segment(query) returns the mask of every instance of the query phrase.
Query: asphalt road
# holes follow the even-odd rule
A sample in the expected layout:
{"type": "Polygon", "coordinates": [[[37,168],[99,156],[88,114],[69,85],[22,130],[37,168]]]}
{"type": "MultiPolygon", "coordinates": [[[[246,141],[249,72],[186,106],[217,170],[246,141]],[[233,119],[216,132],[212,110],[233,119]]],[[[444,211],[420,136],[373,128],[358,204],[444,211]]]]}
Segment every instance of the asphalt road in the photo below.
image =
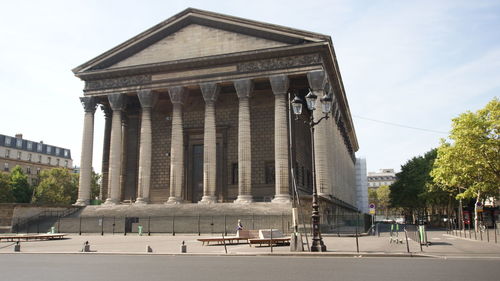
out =
{"type": "Polygon", "coordinates": [[[35,280],[69,280],[73,281],[106,280],[139,280],[143,281],[168,280],[215,280],[219,281],[232,280],[309,280],[313,281],[332,280],[348,281],[353,280],[381,281],[400,280],[410,281],[469,280],[499,280],[500,272],[500,259],[482,259],[394,258],[352,258],[330,257],[259,257],[184,256],[109,255],[76,254],[0,254],[0,281],[35,280]]]}

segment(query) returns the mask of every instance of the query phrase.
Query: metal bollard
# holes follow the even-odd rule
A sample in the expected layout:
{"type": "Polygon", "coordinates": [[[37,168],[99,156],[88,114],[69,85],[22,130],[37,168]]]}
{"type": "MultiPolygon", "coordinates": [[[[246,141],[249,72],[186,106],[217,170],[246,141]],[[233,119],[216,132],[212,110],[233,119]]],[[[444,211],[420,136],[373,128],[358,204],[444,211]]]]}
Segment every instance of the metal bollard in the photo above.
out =
{"type": "Polygon", "coordinates": [[[20,242],[18,241],[17,241],[14,247],[14,252],[20,252],[21,250],[20,242]]]}
{"type": "Polygon", "coordinates": [[[147,246],[147,253],[152,253],[153,252],[152,248],[148,245],[147,246]]]}
{"type": "Polygon", "coordinates": [[[181,253],[187,253],[187,244],[186,246],[185,241],[182,241],[181,248],[181,253]]]}

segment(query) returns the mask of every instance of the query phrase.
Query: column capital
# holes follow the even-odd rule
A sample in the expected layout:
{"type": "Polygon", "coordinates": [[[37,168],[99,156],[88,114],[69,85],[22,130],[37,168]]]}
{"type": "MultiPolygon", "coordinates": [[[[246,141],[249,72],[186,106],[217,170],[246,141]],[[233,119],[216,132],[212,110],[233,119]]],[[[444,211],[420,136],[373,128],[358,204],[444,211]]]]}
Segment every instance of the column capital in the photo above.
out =
{"type": "Polygon", "coordinates": [[[114,94],[109,94],[108,97],[109,102],[111,107],[113,111],[121,111],[125,109],[126,103],[125,95],[120,93],[116,93],[114,94]]]}
{"type": "Polygon", "coordinates": [[[110,118],[112,115],[112,111],[109,105],[105,104],[101,104],[101,106],[100,107],[104,114],[105,118],[110,118]]]}
{"type": "Polygon", "coordinates": [[[251,79],[238,79],[233,82],[235,87],[238,98],[242,99],[243,98],[249,98],[251,94],[253,91],[253,87],[254,85],[251,79]]]}
{"type": "Polygon", "coordinates": [[[97,101],[95,97],[80,97],[80,102],[82,103],[85,112],[89,112],[94,113],[96,109],[97,103],[97,101]]]}
{"type": "Polygon", "coordinates": [[[220,92],[220,85],[214,82],[208,82],[206,83],[202,83],[199,85],[205,102],[215,102],[217,99],[220,92]]]}
{"type": "Polygon", "coordinates": [[[137,92],[137,94],[138,98],[143,109],[144,108],[153,108],[157,100],[157,95],[152,92],[152,90],[141,90],[137,92]]]}
{"type": "Polygon", "coordinates": [[[288,76],[284,74],[279,74],[281,75],[274,75],[269,77],[270,82],[272,90],[275,96],[276,95],[282,95],[287,94],[289,87],[289,81],[288,76]]]}
{"type": "Polygon", "coordinates": [[[175,86],[173,87],[169,87],[168,90],[169,94],[172,104],[183,104],[188,95],[188,91],[186,87],[179,86],[175,86]]]}
{"type": "Polygon", "coordinates": [[[309,84],[310,88],[314,91],[323,91],[327,80],[325,76],[325,71],[321,70],[313,70],[315,71],[310,71],[307,73],[307,77],[309,84]]]}

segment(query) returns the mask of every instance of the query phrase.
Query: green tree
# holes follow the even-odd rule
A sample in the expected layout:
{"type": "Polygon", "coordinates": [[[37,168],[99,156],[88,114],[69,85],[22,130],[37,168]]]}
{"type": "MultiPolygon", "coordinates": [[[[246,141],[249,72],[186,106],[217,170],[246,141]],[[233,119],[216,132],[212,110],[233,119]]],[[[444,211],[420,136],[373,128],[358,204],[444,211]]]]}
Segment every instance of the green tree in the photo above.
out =
{"type": "Polygon", "coordinates": [[[10,184],[10,178],[9,174],[2,172],[0,172],[0,203],[11,203],[15,202],[15,199],[13,195],[12,188],[10,184]]]}
{"type": "Polygon", "coordinates": [[[17,203],[30,203],[32,195],[33,190],[28,181],[28,176],[24,174],[23,169],[19,166],[15,166],[10,173],[10,183],[15,201],[17,203]]]}
{"type": "Polygon", "coordinates": [[[384,186],[381,186],[376,189],[378,201],[377,209],[381,211],[382,214],[383,212],[387,218],[389,214],[390,202],[390,187],[386,185],[382,185],[384,186]]]}
{"type": "Polygon", "coordinates": [[[412,216],[414,220],[415,211],[422,215],[425,212],[427,203],[425,194],[427,190],[426,186],[433,181],[430,175],[433,163],[436,157],[436,150],[434,149],[421,156],[415,157],[408,161],[408,162],[401,166],[401,172],[396,175],[397,177],[396,181],[390,187],[390,192],[389,196],[390,200],[390,205],[393,207],[398,207],[402,208],[406,216],[412,216]]]}
{"type": "MultiPolygon", "coordinates": [[[[484,107],[476,112],[466,112],[453,119],[452,128],[449,137],[450,143],[443,140],[441,145],[438,149],[437,156],[432,173],[435,183],[447,187],[447,191],[457,190],[457,198],[461,199],[465,198],[476,199],[477,202],[482,202],[489,197],[498,197],[500,185],[500,139],[499,135],[500,125],[500,102],[498,98],[495,98],[484,107]]],[[[478,230],[478,216],[476,207],[475,212],[475,226],[478,230]]]]}
{"type": "Polygon", "coordinates": [[[101,175],[93,171],[92,170],[91,187],[91,199],[96,199],[94,198],[99,197],[100,193],[101,179],[101,175]]]}
{"type": "Polygon", "coordinates": [[[373,188],[368,188],[368,199],[370,204],[372,203],[378,206],[378,200],[377,189],[373,188]]]}
{"type": "Polygon", "coordinates": [[[33,201],[34,203],[53,204],[71,204],[75,202],[77,198],[78,186],[78,175],[72,174],[68,169],[60,168],[54,168],[49,170],[45,170],[40,173],[40,183],[35,189],[33,201]]]}

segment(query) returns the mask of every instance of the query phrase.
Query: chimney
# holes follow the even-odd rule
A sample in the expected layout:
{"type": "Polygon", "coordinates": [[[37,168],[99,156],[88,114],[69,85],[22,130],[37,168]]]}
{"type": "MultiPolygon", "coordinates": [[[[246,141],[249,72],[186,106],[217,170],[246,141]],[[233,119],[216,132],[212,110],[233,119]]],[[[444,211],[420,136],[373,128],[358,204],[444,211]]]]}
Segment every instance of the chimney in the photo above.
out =
{"type": "Polygon", "coordinates": [[[20,133],[19,133],[15,135],[15,138],[20,139],[24,138],[22,137],[24,136],[20,133]]]}

